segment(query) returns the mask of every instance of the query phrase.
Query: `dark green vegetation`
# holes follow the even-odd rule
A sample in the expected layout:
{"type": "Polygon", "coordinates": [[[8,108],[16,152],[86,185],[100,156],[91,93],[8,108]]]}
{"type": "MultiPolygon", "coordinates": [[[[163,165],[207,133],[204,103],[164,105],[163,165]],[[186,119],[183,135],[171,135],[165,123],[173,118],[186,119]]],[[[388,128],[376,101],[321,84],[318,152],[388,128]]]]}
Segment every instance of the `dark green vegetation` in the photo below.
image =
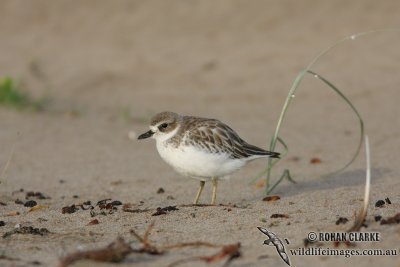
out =
{"type": "Polygon", "coordinates": [[[20,86],[15,83],[11,77],[5,77],[0,80],[0,105],[2,106],[14,108],[19,109],[28,109],[34,111],[42,111],[46,102],[45,99],[34,99],[27,93],[21,90],[20,86]]]}

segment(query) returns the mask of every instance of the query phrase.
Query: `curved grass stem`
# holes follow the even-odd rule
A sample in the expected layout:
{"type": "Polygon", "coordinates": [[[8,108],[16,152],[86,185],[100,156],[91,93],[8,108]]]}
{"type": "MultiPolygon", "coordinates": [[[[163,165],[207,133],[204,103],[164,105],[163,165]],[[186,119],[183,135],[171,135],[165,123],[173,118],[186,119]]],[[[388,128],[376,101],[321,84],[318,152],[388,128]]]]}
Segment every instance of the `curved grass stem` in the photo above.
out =
{"type": "MultiPolygon", "coordinates": [[[[400,29],[387,29],[385,30],[378,30],[358,33],[353,35],[348,36],[338,41],[321,52],[309,63],[305,69],[301,70],[295,79],[291,87],[287,96],[281,112],[278,121],[274,134],[271,139],[269,148],[271,152],[275,150],[277,141],[280,141],[279,134],[281,127],[289,106],[294,96],[294,94],[306,74],[311,74],[316,78],[322,81],[341,97],[350,107],[357,116],[360,124],[360,140],[356,150],[351,160],[338,170],[328,174],[339,173],[352,164],[359,154],[363,142],[364,130],[364,123],[359,113],[350,101],[339,89],[326,79],[311,70],[311,69],[319,59],[341,44],[348,41],[353,41],[359,37],[377,33],[388,32],[395,32],[400,33],[400,29]]],[[[289,170],[285,170],[279,179],[270,188],[270,183],[272,168],[279,160],[276,160],[269,158],[265,169],[256,176],[255,180],[265,175],[265,193],[268,194],[272,192],[281,181],[287,176],[289,180],[293,180],[290,176],[289,170]]]]}

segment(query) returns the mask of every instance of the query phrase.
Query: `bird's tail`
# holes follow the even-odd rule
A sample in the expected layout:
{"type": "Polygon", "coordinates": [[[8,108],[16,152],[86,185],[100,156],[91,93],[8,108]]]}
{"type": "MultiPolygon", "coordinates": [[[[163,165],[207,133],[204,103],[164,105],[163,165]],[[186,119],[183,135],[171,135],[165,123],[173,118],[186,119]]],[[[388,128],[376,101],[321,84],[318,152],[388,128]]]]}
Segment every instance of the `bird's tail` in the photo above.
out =
{"type": "Polygon", "coordinates": [[[244,152],[248,155],[249,158],[268,157],[275,158],[280,158],[280,153],[276,152],[267,151],[258,147],[251,145],[246,143],[243,147],[244,152]]]}

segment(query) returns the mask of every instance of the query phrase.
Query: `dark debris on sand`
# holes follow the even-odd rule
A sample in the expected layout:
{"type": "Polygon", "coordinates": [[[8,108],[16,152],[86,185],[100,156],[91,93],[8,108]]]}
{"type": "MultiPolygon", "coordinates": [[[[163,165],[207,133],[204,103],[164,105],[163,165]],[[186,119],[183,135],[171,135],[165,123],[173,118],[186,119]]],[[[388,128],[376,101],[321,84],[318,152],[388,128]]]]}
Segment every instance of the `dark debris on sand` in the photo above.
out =
{"type": "Polygon", "coordinates": [[[382,219],[380,222],[381,225],[390,224],[399,224],[400,222],[400,213],[397,213],[397,214],[393,216],[386,219],[382,219]]]}
{"type": "Polygon", "coordinates": [[[262,201],[270,202],[279,200],[280,198],[280,196],[274,195],[270,196],[267,196],[262,199],[262,201]]]}
{"type": "Polygon", "coordinates": [[[25,198],[28,199],[32,198],[43,199],[50,199],[50,197],[45,195],[44,194],[40,192],[29,191],[25,193],[27,194],[26,195],[25,198]]]}
{"type": "Polygon", "coordinates": [[[62,209],[62,214],[70,214],[76,212],[78,209],[74,204],[73,205],[64,207],[62,209]]]}
{"type": "Polygon", "coordinates": [[[62,208],[62,213],[65,214],[69,214],[74,213],[79,210],[90,210],[90,214],[92,218],[98,215],[106,215],[111,214],[119,208],[116,207],[123,205],[122,201],[109,199],[104,199],[99,201],[94,205],[93,206],[91,201],[86,201],[81,204],[74,204],[62,208]]]}
{"type": "Polygon", "coordinates": [[[336,225],[343,224],[347,223],[349,220],[347,218],[343,217],[339,217],[337,221],[336,220],[336,225]]]}
{"type": "Polygon", "coordinates": [[[14,229],[10,231],[5,233],[2,237],[5,238],[7,238],[12,235],[17,234],[27,234],[38,235],[43,236],[51,232],[48,229],[44,228],[35,228],[31,226],[23,226],[14,229]]]}
{"type": "Polygon", "coordinates": [[[122,210],[122,211],[126,212],[135,213],[141,213],[150,211],[150,209],[144,209],[136,208],[132,208],[132,205],[128,203],[127,203],[123,205],[122,210]]]}
{"type": "Polygon", "coordinates": [[[33,200],[28,200],[30,201],[25,202],[24,206],[27,207],[33,207],[37,205],[37,202],[33,200]]]}
{"type": "Polygon", "coordinates": [[[272,218],[289,218],[289,215],[285,214],[273,214],[269,217],[272,218]]]}
{"type": "Polygon", "coordinates": [[[179,210],[179,209],[175,207],[177,206],[169,206],[165,207],[162,207],[164,208],[158,207],[156,211],[156,212],[151,215],[154,216],[164,215],[171,211],[174,211],[179,210]]]}
{"type": "Polygon", "coordinates": [[[165,190],[161,187],[157,190],[157,194],[161,194],[165,193],[165,190]]]}
{"type": "Polygon", "coordinates": [[[13,202],[16,204],[20,205],[24,205],[25,203],[19,199],[17,199],[13,202]]]}
{"type": "Polygon", "coordinates": [[[378,208],[384,207],[385,203],[385,201],[383,200],[379,200],[375,203],[375,207],[380,207],[378,208]]]}

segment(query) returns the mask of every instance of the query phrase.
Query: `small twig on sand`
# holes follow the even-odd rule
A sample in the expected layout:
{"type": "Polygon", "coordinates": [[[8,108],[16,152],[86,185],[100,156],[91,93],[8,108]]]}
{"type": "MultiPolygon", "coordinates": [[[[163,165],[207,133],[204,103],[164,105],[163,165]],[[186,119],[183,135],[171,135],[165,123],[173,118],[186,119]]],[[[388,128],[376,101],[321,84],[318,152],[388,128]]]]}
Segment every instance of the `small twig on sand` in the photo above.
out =
{"type": "Polygon", "coordinates": [[[136,239],[142,244],[142,248],[141,248],[134,251],[140,253],[145,253],[153,255],[159,255],[164,253],[164,251],[162,251],[154,246],[150,244],[148,238],[152,229],[154,225],[154,222],[152,222],[147,228],[142,238],[140,235],[139,235],[133,230],[130,231],[131,234],[135,236],[136,239]]]}
{"type": "Polygon", "coordinates": [[[234,259],[240,257],[240,243],[225,246],[213,244],[205,242],[197,241],[157,247],[151,244],[148,239],[151,231],[154,225],[153,221],[147,228],[142,237],[133,230],[129,231],[141,244],[143,246],[137,249],[133,248],[120,237],[106,247],[104,248],[85,251],[81,251],[70,254],[60,259],[59,267],[66,267],[79,260],[86,259],[104,262],[119,262],[125,259],[130,253],[144,253],[154,255],[161,255],[173,249],[178,249],[188,247],[222,247],[222,249],[216,254],[209,256],[199,256],[181,260],[169,266],[174,266],[190,261],[202,261],[209,263],[217,261],[227,257],[228,258],[224,266],[227,266],[234,259]]]}
{"type": "Polygon", "coordinates": [[[137,234],[135,231],[131,230],[131,234],[135,236],[142,245],[142,247],[134,252],[146,253],[154,255],[158,255],[163,254],[168,251],[174,249],[179,249],[187,247],[212,247],[210,248],[222,247],[219,252],[211,256],[202,256],[192,257],[175,262],[168,266],[176,266],[183,263],[191,261],[203,261],[209,263],[217,261],[226,257],[229,257],[224,266],[227,266],[233,259],[237,258],[241,255],[239,250],[240,246],[240,242],[232,245],[226,245],[226,246],[199,241],[175,244],[171,245],[163,246],[159,248],[150,244],[148,238],[149,235],[154,225],[154,221],[147,228],[143,237],[137,234]]]}
{"type": "Polygon", "coordinates": [[[104,248],[86,251],[81,251],[70,254],[62,258],[60,261],[59,267],[66,267],[70,265],[79,260],[86,259],[103,262],[119,262],[123,260],[129,254],[133,252],[132,248],[123,239],[119,237],[113,242],[104,248]]]}
{"type": "Polygon", "coordinates": [[[192,257],[184,259],[172,263],[167,267],[174,267],[179,265],[185,263],[193,261],[202,261],[206,263],[212,263],[218,261],[227,257],[228,258],[223,266],[227,266],[235,259],[241,256],[240,249],[240,243],[236,243],[236,244],[227,245],[222,247],[222,248],[219,252],[215,254],[210,256],[206,256],[192,257]]]}
{"type": "Polygon", "coordinates": [[[163,250],[167,250],[179,248],[190,247],[212,247],[210,248],[222,247],[223,245],[214,244],[206,242],[198,241],[197,242],[193,242],[174,244],[175,245],[162,246],[163,250]]]}

